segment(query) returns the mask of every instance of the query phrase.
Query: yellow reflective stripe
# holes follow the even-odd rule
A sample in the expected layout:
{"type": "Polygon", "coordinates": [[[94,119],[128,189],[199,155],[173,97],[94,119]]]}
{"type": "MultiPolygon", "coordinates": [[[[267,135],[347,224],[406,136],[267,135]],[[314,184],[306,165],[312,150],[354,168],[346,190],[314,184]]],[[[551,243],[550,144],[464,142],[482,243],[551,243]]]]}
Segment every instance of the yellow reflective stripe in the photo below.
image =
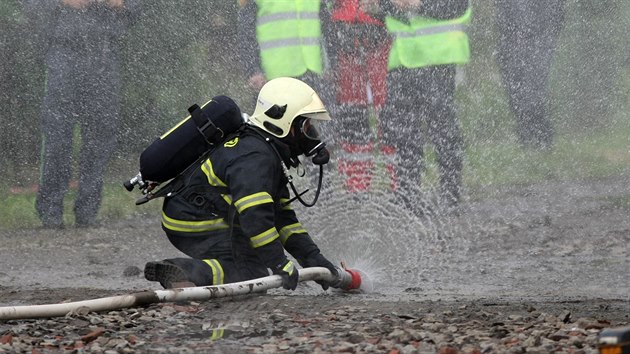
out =
{"type": "Polygon", "coordinates": [[[225,273],[220,263],[217,259],[204,259],[206,260],[202,260],[211,267],[213,274],[213,285],[217,285],[224,284],[225,273]]]}
{"type": "Polygon", "coordinates": [[[262,247],[263,246],[270,243],[277,239],[279,235],[275,227],[273,227],[263,232],[250,238],[250,245],[254,248],[262,247]]]}
{"type": "Polygon", "coordinates": [[[162,140],[171,133],[178,128],[183,124],[189,119],[192,117],[189,115],[181,121],[176,125],[169,130],[161,136],[160,135],[160,140],[162,140]]]}
{"type": "Polygon", "coordinates": [[[223,218],[213,219],[214,220],[192,221],[186,221],[174,219],[169,217],[162,211],[162,223],[164,227],[170,230],[184,232],[198,232],[211,231],[229,228],[229,226],[223,218]]]}
{"type": "Polygon", "coordinates": [[[206,174],[208,181],[208,183],[212,186],[219,186],[226,187],[227,185],[215,174],[213,169],[212,162],[208,158],[202,165],[202,171],[206,174]]]}
{"type": "Polygon", "coordinates": [[[267,50],[277,48],[281,48],[297,46],[317,46],[321,45],[319,37],[300,37],[296,38],[290,38],[271,40],[259,43],[260,50],[267,50]]]}
{"type": "Polygon", "coordinates": [[[212,330],[212,334],[210,338],[210,340],[216,340],[221,339],[224,335],[224,329],[222,328],[218,328],[220,329],[214,329],[212,330]]]}
{"type": "Polygon", "coordinates": [[[234,204],[240,214],[241,213],[248,208],[254,206],[267,203],[273,203],[273,200],[269,193],[265,192],[258,192],[260,193],[255,193],[244,197],[236,201],[234,204]]]}
{"type": "Polygon", "coordinates": [[[458,31],[465,32],[467,27],[465,24],[454,23],[456,24],[443,24],[417,29],[413,32],[401,31],[395,31],[394,33],[397,37],[404,38],[417,37],[458,31]]]}
{"type": "MultiPolygon", "coordinates": [[[[183,124],[191,118],[191,116],[189,115],[181,121],[176,125],[161,136],[160,137],[161,141],[162,140],[171,133],[175,130],[177,129],[183,124]]],[[[201,108],[203,108],[213,100],[210,100],[201,106],[201,108]]]]}
{"type": "Polygon", "coordinates": [[[293,262],[289,260],[285,266],[284,266],[282,270],[286,272],[290,275],[292,274],[295,268],[293,262]]]}
{"type": "Polygon", "coordinates": [[[281,12],[258,16],[257,21],[257,25],[264,25],[273,22],[281,20],[301,20],[299,19],[319,20],[319,13],[315,11],[301,11],[298,16],[298,12],[281,12]]]}
{"type": "Polygon", "coordinates": [[[280,231],[280,239],[282,244],[284,245],[287,240],[292,234],[301,233],[306,233],[306,231],[300,223],[299,222],[283,227],[280,231]]]}
{"type": "Polygon", "coordinates": [[[284,205],[291,199],[287,198],[281,198],[280,201],[281,205],[283,205],[282,208],[282,210],[293,210],[293,209],[291,205],[292,204],[288,204],[284,205]]]}

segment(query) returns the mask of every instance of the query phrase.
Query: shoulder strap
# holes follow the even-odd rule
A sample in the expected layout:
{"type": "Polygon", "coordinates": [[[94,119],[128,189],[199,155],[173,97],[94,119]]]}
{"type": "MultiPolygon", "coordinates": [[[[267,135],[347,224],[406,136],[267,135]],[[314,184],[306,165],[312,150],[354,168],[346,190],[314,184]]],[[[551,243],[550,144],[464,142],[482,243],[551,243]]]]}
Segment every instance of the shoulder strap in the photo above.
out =
{"type": "Polygon", "coordinates": [[[224,132],[216,126],[197,104],[195,104],[187,109],[191,115],[191,117],[197,127],[198,131],[205,137],[207,142],[212,145],[221,140],[224,136],[224,132]]]}

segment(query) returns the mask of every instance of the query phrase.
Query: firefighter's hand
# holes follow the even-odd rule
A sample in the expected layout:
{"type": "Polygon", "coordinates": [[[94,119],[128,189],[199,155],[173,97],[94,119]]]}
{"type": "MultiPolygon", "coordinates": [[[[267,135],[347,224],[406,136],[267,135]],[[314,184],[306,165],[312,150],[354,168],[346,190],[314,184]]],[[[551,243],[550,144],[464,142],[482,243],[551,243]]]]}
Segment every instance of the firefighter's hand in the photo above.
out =
{"type": "Polygon", "coordinates": [[[266,78],[264,74],[261,72],[259,72],[249,77],[248,82],[249,86],[254,89],[259,90],[263,87],[266,82],[266,78]]]}
{"type": "Polygon", "coordinates": [[[273,269],[273,273],[282,277],[282,285],[284,289],[290,290],[294,290],[297,288],[298,280],[298,272],[295,266],[292,261],[287,260],[277,266],[273,269]]]}
{"type": "MultiPolygon", "coordinates": [[[[304,267],[323,267],[328,269],[332,274],[335,278],[339,279],[339,274],[336,267],[320,253],[316,255],[308,258],[304,261],[304,267]]],[[[330,282],[322,280],[318,280],[317,283],[321,286],[323,290],[327,290],[330,286],[334,286],[337,282],[330,282]]]]}

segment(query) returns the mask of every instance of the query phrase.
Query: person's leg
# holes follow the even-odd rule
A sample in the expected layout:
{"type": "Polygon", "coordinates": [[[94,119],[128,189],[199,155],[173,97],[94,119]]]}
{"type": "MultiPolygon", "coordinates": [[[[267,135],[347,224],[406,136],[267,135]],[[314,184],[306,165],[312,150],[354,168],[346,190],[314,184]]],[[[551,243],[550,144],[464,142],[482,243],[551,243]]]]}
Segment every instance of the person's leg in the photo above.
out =
{"type": "Polygon", "coordinates": [[[68,186],[72,171],[72,152],[73,130],[75,122],[75,83],[73,79],[76,69],[73,64],[74,57],[71,52],[58,48],[52,48],[47,58],[48,66],[46,92],[42,104],[41,111],[42,147],[40,184],[36,199],[36,209],[42,222],[45,227],[63,227],[63,202],[68,186]]]}
{"type": "Polygon", "coordinates": [[[264,264],[254,249],[250,245],[250,240],[244,235],[235,230],[236,231],[232,236],[232,258],[234,261],[235,267],[239,274],[242,280],[248,280],[268,276],[270,273],[268,269],[264,264]]]}
{"type": "Polygon", "coordinates": [[[333,158],[334,169],[339,175],[344,190],[353,194],[365,192],[369,190],[374,167],[373,156],[373,144],[369,118],[367,86],[367,73],[360,51],[351,46],[334,48],[334,56],[327,82],[329,87],[324,88],[324,95],[331,100],[327,106],[333,118],[331,122],[327,123],[325,132],[333,158]]]}
{"type": "Polygon", "coordinates": [[[526,80],[526,72],[531,48],[527,47],[526,39],[529,35],[532,14],[525,1],[521,3],[513,0],[498,1],[495,2],[496,8],[496,21],[499,32],[499,39],[497,47],[497,60],[501,75],[502,81],[505,87],[510,108],[516,119],[516,131],[520,142],[526,146],[533,140],[530,131],[530,114],[524,110],[529,103],[526,93],[529,89],[526,80]]]}
{"type": "Polygon", "coordinates": [[[159,261],[148,262],[145,266],[144,271],[145,279],[159,282],[165,288],[171,288],[186,285],[191,282],[194,286],[203,286],[218,285],[237,282],[244,280],[240,276],[234,264],[233,260],[229,259],[208,258],[204,260],[188,258],[171,258],[159,261]]]}
{"type": "Polygon", "coordinates": [[[241,275],[234,262],[231,239],[228,231],[224,230],[210,235],[198,236],[186,236],[167,234],[168,239],[177,249],[191,258],[173,258],[150,262],[145,265],[144,275],[147,280],[160,282],[165,288],[172,287],[174,283],[181,283],[190,282],[197,286],[217,285],[245,280],[246,278],[241,275]]]}
{"type": "Polygon", "coordinates": [[[456,112],[455,101],[455,75],[456,69],[455,65],[443,65],[426,68],[423,82],[428,90],[423,91],[427,94],[425,101],[428,108],[428,114],[426,118],[428,135],[435,148],[439,167],[440,181],[440,202],[448,206],[457,205],[461,197],[462,183],[463,155],[463,139],[456,112]]]}
{"type": "Polygon", "coordinates": [[[383,151],[392,159],[388,160],[391,164],[387,167],[394,173],[396,179],[395,194],[403,206],[411,209],[418,214],[424,213],[420,204],[422,196],[420,191],[421,177],[423,170],[423,152],[422,145],[423,141],[419,111],[421,111],[423,103],[419,96],[422,83],[418,81],[419,69],[396,69],[388,74],[387,82],[388,92],[388,100],[380,115],[382,134],[383,151]]]}
{"type": "Polygon", "coordinates": [[[543,2],[526,0],[517,2],[513,1],[497,1],[497,24],[500,31],[500,38],[497,58],[507,92],[511,108],[517,120],[517,132],[521,143],[526,146],[541,147],[548,147],[552,145],[555,132],[549,114],[549,78],[553,61],[557,39],[562,28],[564,13],[564,0],[558,0],[543,2]]]}
{"type": "Polygon", "coordinates": [[[95,224],[98,211],[101,204],[104,176],[110,158],[116,146],[117,130],[119,126],[121,101],[120,97],[121,83],[119,60],[116,54],[110,53],[109,55],[91,63],[89,70],[84,77],[83,85],[86,94],[83,98],[82,112],[80,114],[82,142],[79,165],[79,188],[74,209],[77,226],[89,226],[95,224]]]}
{"type": "Polygon", "coordinates": [[[525,110],[529,112],[529,132],[533,146],[543,148],[552,146],[555,133],[549,110],[549,88],[551,71],[554,60],[558,37],[563,27],[564,11],[564,0],[551,0],[544,2],[533,2],[529,5],[532,7],[532,31],[531,36],[527,38],[528,56],[524,57],[525,65],[523,84],[528,96],[526,102],[530,102],[525,110]]]}

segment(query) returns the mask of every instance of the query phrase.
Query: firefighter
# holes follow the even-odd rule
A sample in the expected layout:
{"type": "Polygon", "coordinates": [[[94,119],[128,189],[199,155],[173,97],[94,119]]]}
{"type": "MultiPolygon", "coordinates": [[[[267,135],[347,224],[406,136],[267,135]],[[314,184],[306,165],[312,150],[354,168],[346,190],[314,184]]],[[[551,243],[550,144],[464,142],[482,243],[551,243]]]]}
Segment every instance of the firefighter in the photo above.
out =
{"type": "MultiPolygon", "coordinates": [[[[294,263],[284,254],[284,248],[304,267],[318,266],[325,267],[338,276],[336,268],[321,253],[318,247],[300,223],[289,202],[288,177],[285,173],[289,168],[297,168],[300,163],[299,156],[313,156],[313,163],[322,165],[328,162],[329,155],[319,136],[316,126],[318,122],[330,120],[330,116],[316,92],[302,81],[291,78],[277,78],[264,85],[259,93],[255,110],[248,122],[211,151],[206,159],[185,176],[186,187],[163,203],[162,226],[172,244],[191,258],[175,258],[146,264],[144,272],[146,280],[159,281],[166,289],[184,281],[200,286],[237,282],[269,275],[268,269],[282,277],[284,289],[296,289],[298,276],[294,263]]],[[[238,111],[219,106],[236,104],[224,100],[216,109],[226,112],[238,111]]],[[[319,282],[325,290],[332,284],[319,282]]]]}
{"type": "MultiPolygon", "coordinates": [[[[387,71],[387,57],[391,41],[384,26],[384,15],[381,9],[380,0],[336,0],[331,2],[331,13],[325,27],[326,40],[330,63],[330,75],[332,79],[335,98],[334,115],[340,118],[335,121],[335,150],[338,155],[337,162],[338,171],[343,181],[344,189],[351,194],[364,193],[371,188],[375,168],[374,157],[375,142],[370,121],[371,113],[375,119],[385,103],[387,95],[386,81],[387,71]]],[[[382,153],[388,154],[392,150],[382,149],[382,153]]],[[[392,172],[390,164],[387,169],[392,172]]]]}

